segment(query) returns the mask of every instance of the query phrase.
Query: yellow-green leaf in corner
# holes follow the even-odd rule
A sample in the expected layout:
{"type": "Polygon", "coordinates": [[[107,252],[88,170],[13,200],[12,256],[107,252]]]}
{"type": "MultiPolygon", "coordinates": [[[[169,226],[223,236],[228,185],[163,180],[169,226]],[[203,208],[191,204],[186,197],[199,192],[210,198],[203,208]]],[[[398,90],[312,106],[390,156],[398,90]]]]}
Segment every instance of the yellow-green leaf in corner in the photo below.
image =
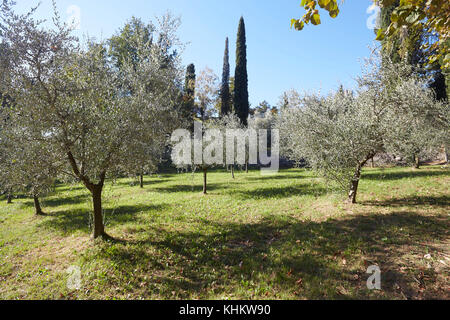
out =
{"type": "Polygon", "coordinates": [[[339,12],[340,12],[338,8],[336,8],[336,9],[329,12],[330,17],[335,18],[338,16],[339,12]]]}
{"type": "Polygon", "coordinates": [[[377,35],[376,40],[379,41],[383,40],[385,37],[385,31],[383,29],[379,29],[377,33],[377,35]]]}
{"type": "Polygon", "coordinates": [[[321,23],[320,16],[319,14],[314,14],[312,17],[311,21],[313,25],[319,25],[321,23]]]}
{"type": "Polygon", "coordinates": [[[291,19],[291,23],[290,27],[292,28],[292,27],[297,21],[297,19],[291,19]]]}

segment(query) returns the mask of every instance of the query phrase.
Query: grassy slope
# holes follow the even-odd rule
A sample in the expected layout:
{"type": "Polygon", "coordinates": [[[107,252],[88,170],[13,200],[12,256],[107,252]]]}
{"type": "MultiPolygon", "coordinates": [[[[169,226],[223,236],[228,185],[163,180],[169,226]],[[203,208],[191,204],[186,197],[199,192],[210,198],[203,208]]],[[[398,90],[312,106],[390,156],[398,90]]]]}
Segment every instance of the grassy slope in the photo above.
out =
{"type": "Polygon", "coordinates": [[[342,203],[340,196],[329,192],[324,182],[310,172],[302,170],[281,171],[277,176],[261,176],[258,172],[238,173],[234,182],[228,173],[219,171],[209,174],[209,196],[201,195],[201,175],[183,174],[147,178],[144,190],[129,184],[133,181],[125,179],[108,188],[104,194],[107,232],[122,241],[112,243],[95,243],[89,239],[89,221],[90,199],[82,186],[61,186],[42,203],[48,217],[33,217],[32,199],[16,199],[11,206],[2,199],[0,206],[0,299],[94,299],[98,298],[167,299],[189,298],[218,299],[267,299],[424,298],[449,298],[450,239],[449,235],[450,171],[439,167],[430,167],[417,170],[407,168],[381,169],[366,169],[360,188],[359,205],[352,206],[342,203]],[[378,263],[382,271],[382,291],[370,291],[366,288],[367,266],[378,263]],[[67,268],[72,265],[79,266],[82,272],[82,289],[73,291],[67,288],[67,268]],[[431,259],[423,258],[430,253],[431,259]]]}

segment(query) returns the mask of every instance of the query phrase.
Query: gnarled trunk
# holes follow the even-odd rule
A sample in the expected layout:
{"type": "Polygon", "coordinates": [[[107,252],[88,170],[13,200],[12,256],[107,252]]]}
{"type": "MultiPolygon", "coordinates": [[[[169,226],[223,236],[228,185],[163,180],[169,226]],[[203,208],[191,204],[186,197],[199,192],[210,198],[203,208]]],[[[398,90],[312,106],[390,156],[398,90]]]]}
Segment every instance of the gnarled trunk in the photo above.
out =
{"type": "Polygon", "coordinates": [[[102,208],[102,192],[106,175],[106,171],[102,171],[100,174],[100,181],[96,184],[92,183],[87,176],[83,174],[82,170],[79,169],[75,159],[70,151],[68,151],[67,154],[69,162],[75,175],[82,181],[85,186],[91,193],[93,201],[93,207],[94,211],[93,216],[93,238],[95,239],[101,237],[105,239],[111,238],[105,233],[104,228],[102,208]]]}
{"type": "Polygon", "coordinates": [[[104,228],[102,208],[102,192],[103,186],[104,185],[100,184],[94,186],[91,191],[92,196],[93,200],[93,207],[94,211],[93,216],[93,238],[95,239],[99,237],[105,237],[106,235],[104,228]]]}
{"type": "Polygon", "coordinates": [[[44,215],[44,214],[41,208],[39,199],[37,195],[35,195],[33,196],[35,211],[35,215],[39,216],[40,215],[44,215]]]}
{"type": "Polygon", "coordinates": [[[203,168],[203,194],[207,194],[207,168],[203,168]]]}
{"type": "Polygon", "coordinates": [[[372,158],[376,155],[376,152],[372,152],[374,153],[369,154],[366,158],[357,165],[355,172],[350,183],[350,189],[348,195],[348,201],[353,204],[357,203],[357,194],[359,183],[361,176],[361,171],[365,164],[372,158]]]}
{"type": "Polygon", "coordinates": [[[7,204],[12,204],[12,196],[8,191],[7,196],[7,204]]]}
{"type": "Polygon", "coordinates": [[[353,204],[357,203],[356,199],[360,176],[356,177],[356,173],[355,175],[351,182],[350,189],[348,196],[348,198],[349,202],[353,204]]]}

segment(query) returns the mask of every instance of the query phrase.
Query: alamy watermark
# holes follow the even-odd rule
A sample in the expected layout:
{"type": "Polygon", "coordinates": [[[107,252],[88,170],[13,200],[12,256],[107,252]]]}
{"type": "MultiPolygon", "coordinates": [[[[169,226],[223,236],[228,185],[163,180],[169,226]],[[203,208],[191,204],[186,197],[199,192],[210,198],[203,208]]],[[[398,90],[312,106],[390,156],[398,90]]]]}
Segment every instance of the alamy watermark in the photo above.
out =
{"type": "Polygon", "coordinates": [[[174,145],[172,152],[172,160],[175,165],[180,166],[190,166],[241,165],[262,165],[261,174],[272,174],[278,172],[279,168],[279,145],[280,139],[278,130],[272,130],[262,129],[258,130],[252,129],[228,129],[224,130],[212,128],[205,130],[200,122],[195,122],[194,127],[194,133],[193,138],[187,129],[179,129],[173,132],[171,140],[174,145]]]}
{"type": "Polygon", "coordinates": [[[372,275],[368,278],[367,283],[367,288],[370,290],[381,290],[381,271],[378,265],[371,265],[373,266],[369,266],[366,273],[372,275]]]}
{"type": "Polygon", "coordinates": [[[70,290],[80,290],[81,288],[81,272],[80,267],[76,266],[70,266],[66,271],[66,273],[70,275],[69,276],[67,280],[67,288],[70,290]]]}

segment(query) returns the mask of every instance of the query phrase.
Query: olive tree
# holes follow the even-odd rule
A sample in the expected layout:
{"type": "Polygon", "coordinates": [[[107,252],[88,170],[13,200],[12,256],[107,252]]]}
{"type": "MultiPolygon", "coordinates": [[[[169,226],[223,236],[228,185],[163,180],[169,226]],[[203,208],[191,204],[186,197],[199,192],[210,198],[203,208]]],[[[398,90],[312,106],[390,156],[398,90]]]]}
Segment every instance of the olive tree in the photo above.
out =
{"type": "MultiPolygon", "coordinates": [[[[169,13],[165,13],[155,24],[151,22],[146,24],[139,19],[134,17],[123,26],[116,35],[112,36],[108,41],[108,54],[118,69],[127,79],[127,94],[134,99],[146,99],[147,91],[157,91],[164,92],[165,83],[154,77],[156,69],[149,73],[148,68],[143,68],[146,60],[152,60],[151,67],[164,69],[164,73],[174,79],[181,79],[179,72],[179,59],[183,46],[174,33],[180,23],[180,19],[174,17],[169,13]]],[[[139,146],[139,150],[135,149],[133,160],[136,164],[136,172],[140,177],[140,186],[143,187],[143,176],[145,172],[155,172],[162,158],[165,147],[160,141],[150,141],[143,139],[139,146]]],[[[182,83],[177,83],[174,87],[173,97],[178,90],[180,104],[182,100],[182,83]]]]}
{"type": "Polygon", "coordinates": [[[410,72],[406,64],[379,63],[379,59],[370,59],[362,75],[358,80],[359,88],[357,97],[340,92],[323,97],[319,95],[307,95],[295,106],[284,108],[278,123],[282,139],[282,149],[285,155],[294,160],[298,161],[305,158],[312,167],[328,178],[336,182],[344,189],[348,191],[348,200],[352,203],[356,203],[356,196],[363,166],[378,153],[397,150],[405,146],[414,144],[414,139],[419,139],[422,144],[430,144],[429,127],[436,121],[440,122],[443,128],[448,125],[448,108],[434,100],[432,91],[426,88],[424,81],[410,72]]]}
{"type": "Polygon", "coordinates": [[[219,89],[218,78],[216,74],[210,68],[206,67],[197,77],[195,83],[195,98],[197,106],[198,112],[198,116],[202,122],[211,117],[216,111],[214,108],[214,104],[218,99],[219,89]]]}
{"type": "MultiPolygon", "coordinates": [[[[255,133],[259,133],[261,129],[267,131],[266,137],[267,139],[266,144],[270,150],[272,146],[272,131],[276,124],[277,115],[273,114],[269,108],[264,113],[260,113],[256,112],[255,115],[249,117],[248,122],[248,129],[255,133]]],[[[250,158],[249,152],[246,156],[246,160],[245,169],[248,174],[248,166],[250,158]]],[[[246,139],[246,148],[250,153],[251,148],[250,143],[250,139],[246,139]]],[[[256,151],[259,152],[260,144],[256,145],[256,151]]],[[[262,137],[259,138],[262,139],[262,137]]]]}
{"type": "Polygon", "coordinates": [[[16,132],[12,134],[6,130],[0,133],[1,142],[0,149],[1,158],[0,179],[2,185],[6,185],[10,191],[19,192],[24,192],[31,196],[33,200],[36,215],[44,215],[39,199],[52,189],[58,174],[58,166],[64,165],[53,161],[55,160],[51,158],[52,150],[44,150],[47,146],[38,144],[32,141],[32,139],[28,139],[27,132],[16,132]]]}
{"type": "Polygon", "coordinates": [[[15,103],[9,114],[11,125],[26,133],[33,142],[42,147],[42,151],[50,150],[54,162],[63,161],[66,165],[58,171],[72,176],[83,183],[92,195],[93,204],[94,238],[107,237],[104,227],[102,207],[102,192],[106,179],[136,169],[134,157],[136,150],[141,150],[142,143],[159,145],[176,125],[178,116],[174,95],[178,74],[160,67],[163,57],[159,47],[152,44],[146,44],[156,53],[147,59],[142,59],[136,69],[140,73],[120,72],[108,58],[104,44],[89,42],[83,46],[71,34],[71,30],[55,15],[53,28],[46,28],[30,14],[18,15],[9,8],[4,8],[2,14],[2,40],[8,44],[12,53],[12,63],[9,72],[14,81],[5,89],[14,98],[15,103]],[[130,95],[127,90],[131,87],[138,94],[130,95]],[[149,79],[159,85],[150,87],[149,79]]]}
{"type": "MultiPolygon", "coordinates": [[[[225,166],[230,168],[232,178],[235,179],[235,165],[241,163],[242,166],[242,159],[238,159],[238,152],[241,142],[241,147],[243,146],[247,151],[249,142],[246,138],[244,132],[245,128],[242,124],[238,116],[234,113],[230,113],[223,116],[217,119],[213,119],[211,126],[220,130],[224,136],[223,146],[224,158],[226,161],[224,162],[225,166]]],[[[248,155],[246,152],[245,162],[249,161],[248,160],[248,155]]]]}
{"type": "MultiPolygon", "coordinates": [[[[193,135],[186,129],[180,129],[174,132],[171,139],[173,144],[172,153],[172,159],[174,164],[179,168],[186,168],[190,167],[194,172],[199,168],[203,173],[203,194],[207,194],[207,174],[209,169],[214,167],[227,165],[236,161],[239,156],[234,144],[236,138],[242,139],[242,135],[236,137],[236,132],[243,132],[244,128],[236,115],[232,114],[228,114],[220,118],[210,119],[204,122],[196,121],[194,125],[194,131],[193,135]],[[230,140],[234,146],[227,144],[230,140]]],[[[240,140],[244,142],[243,146],[245,147],[245,140],[240,140]]],[[[241,162],[245,161],[245,158],[239,161],[241,162]]]]}

